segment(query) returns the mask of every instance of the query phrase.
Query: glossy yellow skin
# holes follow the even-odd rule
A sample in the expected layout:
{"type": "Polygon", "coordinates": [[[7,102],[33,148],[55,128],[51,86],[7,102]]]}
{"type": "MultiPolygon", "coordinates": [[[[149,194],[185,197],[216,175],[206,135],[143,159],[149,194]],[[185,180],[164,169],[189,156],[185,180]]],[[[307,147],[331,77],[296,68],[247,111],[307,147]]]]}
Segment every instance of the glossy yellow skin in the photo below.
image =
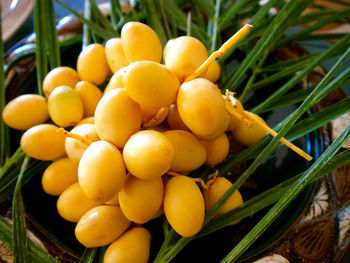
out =
{"type": "Polygon", "coordinates": [[[126,172],[122,156],[119,150],[114,146],[112,144],[105,141],[98,141],[91,144],[84,153],[79,163],[78,172],[79,183],[86,196],[92,200],[99,202],[105,202],[113,198],[118,193],[125,183],[126,177],[126,172]]]}
{"type": "Polygon", "coordinates": [[[157,34],[152,28],[142,23],[138,22],[127,22],[123,27],[121,31],[121,35],[122,45],[124,52],[125,56],[130,63],[137,61],[144,60],[148,60],[160,63],[162,54],[162,46],[157,34]]]}
{"type": "Polygon", "coordinates": [[[113,74],[109,82],[104,91],[104,93],[105,95],[108,91],[119,88],[123,88],[124,87],[123,80],[123,75],[126,70],[126,68],[124,67],[113,74]]]}
{"type": "Polygon", "coordinates": [[[43,160],[54,160],[60,157],[62,157],[66,154],[64,145],[65,141],[65,136],[61,134],[57,133],[58,127],[54,125],[50,124],[40,124],[29,129],[22,135],[20,144],[23,151],[28,155],[36,159],[43,160]]]}
{"type": "Polygon", "coordinates": [[[102,91],[96,86],[89,82],[85,81],[81,81],[76,84],[75,89],[78,93],[80,97],[83,104],[84,112],[84,117],[86,117],[93,116],[97,105],[99,101],[102,97],[102,91]]]}
{"type": "Polygon", "coordinates": [[[85,124],[93,124],[93,125],[95,124],[94,117],[95,116],[89,116],[91,117],[87,117],[78,122],[75,126],[75,127],[85,124]]]}
{"type": "MultiPolygon", "coordinates": [[[[232,185],[230,181],[223,177],[218,177],[212,185],[210,185],[208,189],[203,189],[203,194],[205,202],[205,206],[207,211],[213,206],[232,185]]],[[[233,209],[242,204],[243,204],[243,199],[241,195],[237,189],[215,216],[218,216],[223,214],[233,209]]]]}
{"type": "Polygon", "coordinates": [[[264,120],[257,115],[253,113],[247,112],[249,111],[244,111],[244,115],[252,122],[252,126],[250,127],[249,127],[243,123],[240,123],[240,125],[232,131],[232,135],[235,140],[240,144],[244,146],[249,146],[253,144],[263,137],[266,133],[266,131],[259,125],[256,122],[257,118],[261,122],[266,124],[264,120]]]}
{"type": "Polygon", "coordinates": [[[119,237],[126,230],[127,230],[131,223],[123,214],[119,206],[106,205],[102,205],[93,208],[83,215],[76,226],[75,231],[75,235],[79,242],[86,247],[99,247],[104,246],[109,244],[119,237]]]}
{"type": "MultiPolygon", "coordinates": [[[[78,163],[86,149],[87,149],[88,145],[78,139],[67,137],[65,141],[65,146],[66,152],[69,158],[73,161],[78,163]]],[[[77,126],[70,131],[71,133],[80,135],[85,137],[93,141],[95,141],[99,140],[99,138],[96,131],[95,125],[91,124],[83,124],[78,126],[77,126]]]]}
{"type": "Polygon", "coordinates": [[[107,77],[109,73],[109,69],[106,58],[105,49],[101,44],[94,43],[89,45],[83,49],[79,55],[77,62],[77,71],[81,80],[88,81],[96,85],[99,85],[103,83],[107,77]]]}
{"type": "Polygon", "coordinates": [[[101,204],[91,200],[87,198],[80,187],[79,183],[75,183],[67,188],[59,197],[57,201],[57,209],[60,216],[66,220],[74,223],[78,222],[83,215],[91,209],[101,204]]]}
{"type": "Polygon", "coordinates": [[[139,224],[143,224],[154,218],[154,217],[159,210],[162,204],[164,191],[163,187],[163,183],[161,177],[149,180],[145,180],[139,179],[129,174],[127,180],[124,186],[119,193],[119,201],[120,207],[125,215],[129,220],[139,224]]]}
{"type": "Polygon", "coordinates": [[[165,65],[178,76],[179,80],[182,82],[190,75],[208,58],[208,54],[206,49],[204,45],[197,39],[193,37],[187,36],[182,36],[173,40],[169,45],[166,51],[165,61],[165,65]]]}
{"type": "Polygon", "coordinates": [[[21,95],[10,101],[4,108],[2,114],[2,118],[6,125],[12,128],[20,130],[26,130],[36,125],[44,123],[48,120],[49,116],[48,111],[46,100],[41,96],[33,94],[28,94],[24,95],[21,95]]]}
{"type": "Polygon", "coordinates": [[[82,118],[84,113],[84,109],[82,101],[77,91],[67,86],[59,86],[51,93],[48,99],[48,108],[49,114],[54,123],[61,127],[67,127],[72,126],[79,122],[82,118]]]}
{"type": "Polygon", "coordinates": [[[77,72],[73,69],[69,67],[61,66],[63,67],[58,67],[51,70],[45,77],[43,83],[43,90],[46,97],[47,99],[51,93],[56,87],[61,86],[68,86],[72,88],[76,85],[76,83],[80,81],[80,78],[77,72]]]}
{"type": "Polygon", "coordinates": [[[220,64],[216,61],[214,61],[208,68],[203,77],[209,80],[214,83],[219,79],[221,71],[220,64]]]}
{"type": "Polygon", "coordinates": [[[166,55],[171,45],[174,41],[176,39],[169,39],[165,46],[163,50],[163,58],[164,62],[166,58],[166,55]]]}
{"type": "Polygon", "coordinates": [[[126,232],[110,245],[107,249],[104,256],[104,263],[147,263],[150,256],[151,236],[150,232],[146,229],[141,227],[136,227],[131,229],[126,232]]]}
{"type": "MultiPolygon", "coordinates": [[[[230,118],[229,123],[227,129],[227,130],[232,131],[238,127],[238,126],[242,124],[242,121],[238,119],[235,115],[230,115],[230,118]]],[[[244,110],[243,106],[240,101],[236,98],[233,98],[234,104],[233,102],[233,106],[237,112],[238,113],[242,115],[244,115],[244,110]]]]}
{"type": "Polygon", "coordinates": [[[172,104],[169,108],[169,112],[167,116],[167,121],[171,129],[178,130],[178,129],[183,130],[190,131],[190,130],[182,120],[178,112],[177,106],[176,104],[172,104]]]}
{"type": "Polygon", "coordinates": [[[223,134],[227,127],[229,120],[229,116],[226,110],[225,103],[220,91],[217,86],[208,80],[201,78],[199,78],[182,84],[179,90],[177,98],[177,104],[179,115],[188,128],[198,137],[203,140],[214,140],[223,134]]]}
{"type": "Polygon", "coordinates": [[[95,123],[98,135],[102,139],[110,142],[119,148],[123,148],[126,142],[132,134],[140,130],[141,124],[141,111],[139,105],[129,98],[129,97],[124,89],[114,89],[104,95],[97,107],[95,113],[95,123]]]}
{"type": "Polygon", "coordinates": [[[176,75],[163,65],[150,61],[140,61],[132,63],[128,66],[126,71],[123,76],[124,87],[130,97],[139,104],[149,107],[161,107],[168,106],[176,100],[176,95],[180,84],[176,75]]]}
{"type": "Polygon", "coordinates": [[[170,169],[171,171],[180,172],[188,172],[196,169],[200,167],[205,162],[206,158],[206,150],[202,143],[191,133],[183,130],[170,130],[163,133],[170,139],[173,144],[175,149],[175,158],[173,163],[170,169]]]}
{"type": "Polygon", "coordinates": [[[107,62],[111,71],[115,73],[120,69],[128,65],[129,63],[125,56],[122,45],[122,42],[120,38],[112,38],[107,41],[105,46],[105,50],[107,62]]]}
{"type": "Polygon", "coordinates": [[[205,207],[204,200],[201,192],[195,182],[191,178],[184,176],[176,176],[171,178],[166,185],[164,199],[164,213],[169,223],[178,234],[184,237],[189,237],[195,235],[201,230],[204,221],[205,207]]]}
{"type": "Polygon", "coordinates": [[[67,188],[74,183],[78,182],[78,164],[66,157],[55,161],[46,168],[43,174],[41,182],[43,190],[49,195],[58,196],[67,188]]]}
{"type": "Polygon", "coordinates": [[[123,150],[123,155],[126,166],[129,172],[136,177],[146,180],[150,180],[161,176],[169,170],[174,160],[175,154],[175,150],[173,144],[168,138],[168,137],[161,133],[153,130],[145,130],[137,133],[130,137],[123,150]]]}
{"type": "Polygon", "coordinates": [[[208,165],[216,165],[222,162],[227,156],[230,150],[230,145],[229,140],[226,134],[225,133],[216,139],[212,141],[202,141],[202,142],[206,149],[206,154],[207,152],[205,163],[208,165]]]}

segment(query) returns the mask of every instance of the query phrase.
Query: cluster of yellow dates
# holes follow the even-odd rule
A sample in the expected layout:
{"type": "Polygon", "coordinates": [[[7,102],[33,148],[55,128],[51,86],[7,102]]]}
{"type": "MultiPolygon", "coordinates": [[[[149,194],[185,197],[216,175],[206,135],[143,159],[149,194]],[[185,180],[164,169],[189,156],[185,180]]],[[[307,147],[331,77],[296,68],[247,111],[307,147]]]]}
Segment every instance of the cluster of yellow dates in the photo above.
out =
{"type": "MultiPolygon", "coordinates": [[[[137,22],[129,22],[122,28],[121,38],[109,39],[105,45],[92,44],[83,49],[78,58],[76,71],[68,67],[59,67],[50,71],[43,82],[44,97],[31,94],[19,96],[10,102],[3,111],[3,118],[8,126],[25,131],[21,139],[21,147],[26,154],[40,160],[54,160],[42,175],[42,186],[45,192],[59,197],[57,203],[58,213],[66,220],[77,223],[75,233],[79,242],[87,247],[109,246],[106,252],[104,262],[148,262],[151,238],[149,231],[139,225],[149,221],[164,213],[168,221],[177,233],[185,237],[194,236],[202,227],[205,213],[226,191],[233,184],[224,177],[216,178],[201,191],[195,180],[185,175],[205,164],[211,166],[222,162],[229,152],[229,141],[225,132],[229,130],[239,143],[246,146],[255,142],[265,134],[265,130],[255,123],[257,116],[245,111],[237,99],[223,96],[215,84],[220,74],[220,65],[215,61],[202,76],[189,81],[185,81],[208,57],[207,50],[201,42],[193,37],[183,36],[169,41],[164,50],[156,33],[147,25],[137,22]],[[227,109],[227,98],[232,109],[251,121],[251,125],[246,125],[227,109]],[[97,86],[110,79],[103,94],[97,86]],[[59,127],[74,127],[69,132],[59,127]],[[164,64],[160,64],[163,55],[164,64]],[[54,124],[46,123],[50,119],[54,124]]],[[[218,214],[224,213],[243,203],[240,193],[236,191],[218,214]]]]}

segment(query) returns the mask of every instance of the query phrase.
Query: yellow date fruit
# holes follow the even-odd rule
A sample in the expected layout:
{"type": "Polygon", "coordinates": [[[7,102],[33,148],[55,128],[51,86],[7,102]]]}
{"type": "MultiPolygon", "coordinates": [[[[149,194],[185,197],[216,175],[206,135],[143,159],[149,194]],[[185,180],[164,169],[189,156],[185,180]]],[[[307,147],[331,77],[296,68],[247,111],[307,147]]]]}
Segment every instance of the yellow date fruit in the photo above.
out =
{"type": "Polygon", "coordinates": [[[120,69],[128,65],[129,63],[125,56],[122,45],[122,42],[120,38],[112,38],[107,41],[105,46],[105,50],[107,62],[112,72],[115,73],[120,69]]]}
{"type": "Polygon", "coordinates": [[[169,223],[178,234],[184,237],[188,237],[193,236],[201,230],[203,224],[205,211],[205,203],[201,192],[195,182],[191,178],[184,176],[175,176],[168,181],[166,185],[164,199],[164,213],[169,223]]]}
{"type": "Polygon", "coordinates": [[[99,85],[103,83],[107,77],[109,73],[109,69],[106,58],[105,49],[101,44],[93,43],[84,48],[81,52],[78,57],[77,64],[77,71],[81,80],[88,81],[96,85],[99,85]]]}
{"type": "Polygon", "coordinates": [[[208,58],[208,54],[206,49],[204,45],[197,39],[193,37],[187,36],[181,36],[171,41],[166,51],[165,61],[165,65],[178,76],[179,80],[182,82],[190,75],[208,58]]]}
{"type": "Polygon", "coordinates": [[[109,244],[119,237],[123,233],[127,230],[131,223],[123,214],[119,206],[106,205],[102,205],[93,208],[83,215],[77,224],[75,230],[75,235],[78,241],[86,247],[99,247],[104,246],[109,244]]]}
{"type": "Polygon", "coordinates": [[[58,196],[67,188],[74,183],[78,182],[78,164],[66,157],[55,161],[46,168],[43,174],[41,182],[43,190],[49,195],[58,196]]]}
{"type": "MultiPolygon", "coordinates": [[[[83,154],[87,148],[88,146],[87,144],[83,142],[78,139],[67,137],[65,141],[65,146],[66,152],[68,156],[72,161],[79,162],[83,154]]],[[[97,134],[95,125],[91,124],[84,124],[77,126],[70,131],[70,133],[77,134],[81,136],[85,137],[93,141],[95,141],[99,140],[99,138],[97,134]]]]}
{"type": "MultiPolygon", "coordinates": [[[[235,115],[231,115],[230,113],[230,118],[229,123],[227,129],[227,130],[232,131],[238,127],[238,126],[242,124],[242,121],[235,115]]],[[[232,97],[231,100],[233,107],[236,112],[241,115],[245,115],[243,106],[240,101],[236,98],[232,97]]]]}
{"type": "Polygon", "coordinates": [[[218,80],[220,76],[221,70],[219,63],[216,61],[215,61],[211,64],[210,65],[205,73],[204,75],[203,73],[203,77],[209,80],[214,83],[218,80]]]}
{"type": "Polygon", "coordinates": [[[223,134],[227,127],[229,120],[229,116],[226,110],[225,102],[220,91],[217,86],[208,80],[201,78],[199,78],[182,84],[179,90],[177,98],[177,105],[180,117],[191,131],[198,137],[203,140],[214,140],[223,134]]]}
{"type": "Polygon", "coordinates": [[[91,200],[87,198],[80,187],[79,183],[75,183],[64,190],[57,200],[57,209],[60,216],[66,220],[74,223],[78,222],[83,215],[91,209],[101,204],[91,200]]]}
{"type": "Polygon", "coordinates": [[[167,121],[171,129],[178,130],[178,129],[183,130],[190,131],[190,130],[185,124],[182,120],[178,112],[177,106],[176,104],[172,104],[169,108],[169,112],[167,116],[167,121]]]}
{"type": "Polygon", "coordinates": [[[49,116],[48,111],[46,100],[42,96],[33,94],[28,94],[24,95],[21,95],[10,101],[4,108],[2,113],[2,117],[5,124],[12,128],[20,130],[26,130],[36,125],[44,123],[48,120],[49,116]]]}
{"type": "MultiPolygon", "coordinates": [[[[207,211],[221,198],[232,185],[230,181],[223,177],[217,177],[214,183],[210,185],[208,189],[203,189],[203,194],[205,202],[205,206],[207,211]]],[[[214,216],[218,216],[223,214],[233,209],[242,204],[243,204],[243,199],[241,195],[237,189],[221,208],[217,214],[214,216]]]]}
{"type": "Polygon", "coordinates": [[[123,152],[124,161],[129,172],[136,177],[147,180],[153,179],[159,177],[168,171],[174,161],[175,151],[173,144],[165,135],[157,131],[151,130],[144,130],[132,135],[125,145],[123,152]]]}
{"type": "Polygon", "coordinates": [[[48,99],[48,108],[49,114],[54,123],[62,127],[67,127],[72,126],[79,122],[82,118],[84,113],[83,103],[77,91],[67,86],[59,86],[51,93],[48,99]]]}
{"type": "Polygon", "coordinates": [[[146,229],[141,227],[134,227],[126,232],[110,245],[107,249],[104,256],[104,263],[147,263],[150,256],[151,236],[150,232],[146,229]]]}
{"type": "Polygon", "coordinates": [[[163,183],[161,177],[149,180],[145,180],[139,179],[131,175],[128,175],[126,182],[124,186],[119,193],[119,201],[120,207],[125,215],[129,220],[139,224],[143,224],[154,218],[161,206],[163,201],[163,192],[164,194],[163,183]]]}
{"type": "Polygon", "coordinates": [[[125,67],[119,70],[115,73],[112,76],[104,91],[104,93],[105,95],[108,91],[119,88],[124,88],[123,79],[123,74],[126,69],[125,67]]]}
{"type": "Polygon", "coordinates": [[[240,123],[238,127],[237,127],[232,131],[232,135],[235,140],[240,144],[244,146],[249,146],[253,144],[262,138],[266,133],[265,129],[261,127],[262,126],[257,123],[257,120],[266,125],[265,121],[257,115],[253,113],[246,111],[244,111],[244,115],[250,120],[252,124],[251,127],[248,126],[243,123],[240,123]]]}
{"type": "Polygon", "coordinates": [[[175,149],[175,156],[174,161],[170,169],[171,171],[180,172],[188,172],[196,169],[200,167],[205,162],[206,158],[206,149],[201,143],[194,135],[189,132],[182,130],[170,130],[163,133],[170,139],[173,144],[175,149]]]}
{"type": "Polygon", "coordinates": [[[93,125],[95,124],[94,120],[94,116],[89,116],[91,117],[87,117],[78,122],[75,126],[75,127],[85,124],[93,124],[93,125]]]}
{"type": "Polygon", "coordinates": [[[54,160],[60,157],[62,157],[66,154],[64,145],[65,141],[65,135],[57,133],[58,127],[54,125],[50,124],[41,124],[33,127],[29,129],[22,135],[20,144],[23,151],[30,156],[36,159],[43,160],[54,160]]]}
{"type": "Polygon", "coordinates": [[[206,149],[206,154],[207,152],[205,163],[208,165],[216,165],[220,163],[225,159],[229,152],[230,148],[229,140],[226,134],[225,133],[216,139],[212,141],[202,141],[202,142],[206,149]]]}
{"type": "Polygon", "coordinates": [[[149,107],[161,107],[168,106],[176,100],[176,95],[180,84],[175,74],[163,65],[150,61],[140,61],[132,63],[128,66],[126,71],[123,76],[123,81],[124,87],[128,95],[135,101],[141,105],[149,107]]]}
{"type": "Polygon", "coordinates": [[[98,141],[91,144],[85,151],[79,163],[78,174],[79,183],[86,196],[92,200],[99,202],[105,202],[113,198],[118,193],[125,183],[126,177],[126,172],[122,156],[119,150],[113,145],[105,141],[98,141]]]}
{"type": "Polygon", "coordinates": [[[141,111],[139,105],[129,98],[129,97],[124,89],[114,89],[104,95],[97,106],[95,113],[95,123],[97,132],[100,138],[103,140],[109,141],[119,148],[123,148],[126,142],[132,134],[140,130],[141,124],[141,111]]]}
{"type": "Polygon", "coordinates": [[[80,97],[83,104],[84,112],[84,116],[86,117],[93,116],[97,105],[99,101],[102,97],[102,91],[96,86],[89,82],[85,81],[81,81],[76,84],[75,89],[78,93],[80,97]]]}
{"type": "Polygon", "coordinates": [[[152,28],[142,23],[138,22],[127,22],[123,27],[121,31],[121,38],[123,50],[126,57],[130,63],[137,61],[144,60],[148,60],[160,63],[162,54],[162,46],[157,34],[152,28]]]}
{"type": "Polygon", "coordinates": [[[77,72],[73,69],[69,67],[64,66],[58,67],[57,67],[51,70],[45,77],[43,83],[43,91],[47,99],[51,93],[56,87],[61,86],[68,86],[72,88],[80,81],[80,78],[77,72]]]}

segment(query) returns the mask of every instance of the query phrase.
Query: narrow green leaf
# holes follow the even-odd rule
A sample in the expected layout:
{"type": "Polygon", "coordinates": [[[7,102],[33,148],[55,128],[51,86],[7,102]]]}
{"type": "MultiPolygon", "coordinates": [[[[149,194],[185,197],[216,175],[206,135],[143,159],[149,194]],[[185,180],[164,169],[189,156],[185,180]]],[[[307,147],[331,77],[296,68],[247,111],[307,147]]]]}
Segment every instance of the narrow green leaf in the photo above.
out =
{"type": "Polygon", "coordinates": [[[301,89],[295,92],[289,93],[285,95],[281,98],[269,108],[263,110],[262,112],[266,112],[275,110],[280,108],[298,103],[303,101],[312,91],[315,87],[311,87],[309,88],[301,89]]]}
{"type": "Polygon", "coordinates": [[[196,6],[200,7],[200,9],[207,15],[205,16],[212,17],[214,14],[214,3],[213,5],[212,1],[204,0],[192,0],[193,4],[196,6]]]}
{"type": "Polygon", "coordinates": [[[63,3],[63,2],[59,0],[55,0],[55,1],[77,17],[81,22],[85,24],[97,35],[101,37],[106,40],[115,37],[115,33],[107,30],[97,24],[92,22],[81,15],[75,11],[67,5],[63,3]]]}
{"type": "Polygon", "coordinates": [[[278,42],[276,46],[277,48],[285,46],[296,40],[300,40],[309,35],[313,32],[329,24],[338,20],[345,15],[350,13],[350,10],[344,10],[334,14],[331,16],[324,18],[309,26],[291,35],[284,38],[279,42],[278,42]]]}
{"type": "Polygon", "coordinates": [[[46,0],[48,1],[43,1],[44,6],[43,7],[44,12],[40,14],[42,17],[41,21],[47,21],[43,23],[43,27],[45,29],[45,33],[44,35],[46,39],[46,48],[48,52],[48,56],[51,69],[57,67],[61,65],[59,45],[58,43],[56,25],[56,18],[53,5],[53,0],[46,0]]]}
{"type": "Polygon", "coordinates": [[[350,97],[348,97],[332,105],[321,111],[317,112],[311,116],[295,124],[295,126],[290,131],[287,135],[288,140],[293,140],[309,133],[310,131],[315,130],[325,125],[331,121],[350,111],[350,97]]]}
{"type": "Polygon", "coordinates": [[[345,36],[345,33],[331,33],[327,34],[317,34],[304,36],[303,39],[300,39],[301,42],[309,41],[324,40],[328,40],[339,39],[345,36]]]}
{"type": "Polygon", "coordinates": [[[223,86],[224,91],[225,89],[233,90],[243,76],[250,67],[256,60],[260,58],[263,52],[265,52],[271,48],[271,44],[283,35],[286,29],[292,24],[293,18],[299,14],[307,7],[311,0],[294,0],[286,3],[282,10],[278,13],[272,22],[265,31],[263,35],[255,45],[253,48],[233,73],[225,82],[223,86]]]}
{"type": "MultiPolygon", "coordinates": [[[[240,220],[250,216],[267,207],[278,201],[287,190],[300,178],[305,175],[306,171],[298,175],[291,178],[279,184],[256,196],[244,202],[243,204],[236,208],[212,220],[200,233],[196,235],[196,238],[200,238],[216,231],[223,228],[229,224],[238,220],[240,220]]],[[[321,170],[317,173],[313,179],[309,184],[318,180],[325,175],[332,172],[332,171],[345,165],[350,162],[350,149],[338,154],[326,163],[321,170]]]]}
{"type": "Polygon", "coordinates": [[[96,17],[96,21],[101,22],[101,23],[109,32],[113,32],[114,34],[118,35],[118,33],[114,28],[108,19],[101,11],[96,3],[96,1],[92,0],[90,0],[90,5],[91,9],[95,16],[96,17]]]}
{"type": "MultiPolygon", "coordinates": [[[[4,74],[4,48],[2,36],[2,21],[0,21],[0,74],[0,112],[2,113],[6,103],[6,94],[4,82],[5,77],[4,74]]],[[[0,142],[1,140],[0,147],[0,167],[2,167],[3,166],[5,162],[7,157],[6,154],[6,144],[9,142],[6,142],[6,130],[7,128],[4,122],[1,113],[0,118],[0,142]]],[[[1,12],[1,3],[0,5],[0,14],[1,12]]]]}
{"type": "MultiPolygon", "coordinates": [[[[234,19],[238,12],[245,8],[248,3],[256,3],[259,1],[255,0],[253,1],[251,0],[240,0],[233,4],[223,12],[223,13],[220,17],[217,28],[218,31],[222,31],[224,25],[231,20],[234,19]]],[[[217,2],[216,0],[216,4],[217,6],[217,2]]]]}
{"type": "Polygon", "coordinates": [[[145,1],[145,5],[148,13],[147,20],[148,18],[149,22],[148,24],[156,31],[159,38],[163,46],[165,46],[167,39],[165,32],[165,30],[158,15],[158,13],[155,5],[154,0],[143,0],[145,1]]]}
{"type": "Polygon", "coordinates": [[[99,256],[98,263],[103,263],[104,261],[104,256],[107,248],[106,246],[104,247],[100,247],[99,250],[99,256]]]}
{"type": "MultiPolygon", "coordinates": [[[[259,114],[263,109],[269,107],[276,100],[285,94],[289,90],[300,82],[303,77],[308,74],[322,61],[331,53],[336,50],[344,46],[348,46],[350,38],[350,33],[329,48],[313,61],[306,67],[292,78],[266,99],[256,107],[252,109],[252,112],[259,114]]],[[[349,54],[350,50],[348,49],[345,54],[345,58],[349,54]]],[[[327,78],[327,82],[331,79],[327,78]]]]}
{"type": "Polygon", "coordinates": [[[164,9],[163,2],[164,1],[160,0],[158,2],[159,8],[163,22],[166,32],[167,35],[167,39],[171,39],[173,38],[173,34],[170,28],[168,18],[164,9]]]}
{"type": "Polygon", "coordinates": [[[215,11],[214,16],[212,19],[212,23],[211,38],[211,42],[210,51],[213,52],[216,50],[217,41],[218,31],[218,26],[220,14],[221,5],[221,1],[220,0],[216,0],[215,3],[215,11]]]}
{"type": "Polygon", "coordinates": [[[23,175],[30,161],[30,157],[26,156],[21,167],[20,174],[19,174],[15,189],[14,191],[12,211],[13,231],[12,241],[13,261],[15,263],[29,263],[30,261],[29,253],[28,249],[29,247],[26,229],[25,211],[22,197],[21,190],[23,175]]]}
{"type": "MultiPolygon", "coordinates": [[[[180,30],[186,31],[187,23],[187,18],[185,14],[183,12],[177,5],[174,1],[170,0],[162,0],[164,4],[163,6],[169,18],[171,17],[176,21],[175,24],[180,30]]],[[[197,38],[207,47],[208,47],[208,37],[205,31],[197,25],[192,22],[192,36],[196,37],[197,38]]],[[[171,24],[173,20],[168,19],[171,24]]]]}
{"type": "Polygon", "coordinates": [[[36,0],[35,4],[34,17],[34,26],[36,37],[36,48],[35,52],[36,56],[36,67],[37,77],[38,93],[43,96],[44,96],[42,84],[45,77],[48,72],[48,63],[46,54],[47,52],[45,40],[46,39],[45,32],[45,25],[47,22],[43,20],[43,16],[42,15],[45,11],[42,0],[36,0]]]}
{"type": "Polygon", "coordinates": [[[123,19],[123,14],[121,9],[119,0],[110,0],[111,10],[111,19],[112,25],[116,31],[118,28],[117,29],[118,22],[118,16],[121,19],[123,19]]]}
{"type": "Polygon", "coordinates": [[[293,186],[288,189],[282,197],[272,208],[238,244],[230,252],[220,263],[224,263],[233,262],[239,258],[244,252],[272,223],[284,210],[301,192],[306,186],[309,183],[314,179],[321,170],[324,165],[333,157],[340,148],[345,141],[350,137],[350,125],[337,139],[322,155],[306,172],[293,186]]]}
{"type": "Polygon", "coordinates": [[[94,247],[96,248],[87,248],[85,249],[83,254],[81,258],[80,259],[79,263],[93,263],[96,253],[98,249],[98,248],[94,247]]]}
{"type": "MultiPolygon", "coordinates": [[[[35,243],[31,240],[29,238],[29,251],[32,263],[58,263],[58,261],[54,258],[47,252],[45,251],[35,243]]],[[[0,216],[0,239],[4,244],[6,246],[11,249],[12,249],[12,226],[4,217],[0,216]]]]}

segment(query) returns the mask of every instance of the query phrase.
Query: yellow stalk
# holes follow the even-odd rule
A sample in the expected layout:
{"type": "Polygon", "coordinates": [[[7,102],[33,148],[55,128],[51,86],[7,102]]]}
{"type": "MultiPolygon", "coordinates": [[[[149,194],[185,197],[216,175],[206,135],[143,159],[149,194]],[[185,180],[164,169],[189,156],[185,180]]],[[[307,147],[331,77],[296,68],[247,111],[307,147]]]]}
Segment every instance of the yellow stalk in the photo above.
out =
{"type": "Polygon", "coordinates": [[[187,82],[196,78],[202,74],[215,60],[215,59],[220,58],[234,45],[243,37],[247,34],[248,34],[251,29],[254,26],[247,24],[244,26],[235,34],[220,47],[217,51],[213,52],[203,64],[193,72],[190,76],[186,78],[184,82],[187,82]]]}
{"type": "Polygon", "coordinates": [[[65,129],[61,127],[62,128],[57,129],[57,132],[61,134],[63,134],[67,137],[73,138],[79,140],[84,143],[88,145],[92,144],[94,141],[86,137],[66,131],[65,129]]]}

